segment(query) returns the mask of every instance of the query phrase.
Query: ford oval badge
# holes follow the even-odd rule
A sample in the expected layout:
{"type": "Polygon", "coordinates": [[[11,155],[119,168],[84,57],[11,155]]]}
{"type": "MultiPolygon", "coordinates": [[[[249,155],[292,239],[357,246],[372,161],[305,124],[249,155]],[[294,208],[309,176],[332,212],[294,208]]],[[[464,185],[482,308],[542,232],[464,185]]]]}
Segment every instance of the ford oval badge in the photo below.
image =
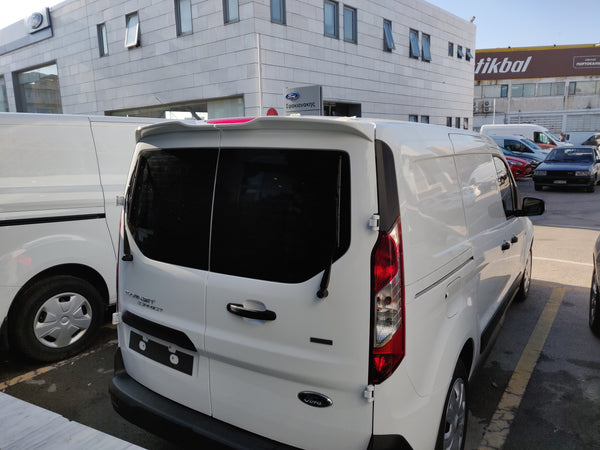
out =
{"type": "Polygon", "coordinates": [[[287,94],[286,95],[286,99],[291,100],[297,100],[300,96],[301,95],[297,92],[291,92],[287,94]]]}
{"type": "Polygon", "coordinates": [[[333,401],[328,397],[322,394],[314,392],[307,391],[303,391],[298,394],[298,398],[304,403],[310,406],[320,408],[328,407],[333,405],[333,401]]]}

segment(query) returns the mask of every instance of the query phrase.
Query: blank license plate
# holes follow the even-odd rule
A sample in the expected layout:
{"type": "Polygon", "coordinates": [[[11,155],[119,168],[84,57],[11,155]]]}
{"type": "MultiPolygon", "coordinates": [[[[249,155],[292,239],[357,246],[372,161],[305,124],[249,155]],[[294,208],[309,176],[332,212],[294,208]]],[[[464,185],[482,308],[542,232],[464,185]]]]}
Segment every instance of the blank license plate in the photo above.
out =
{"type": "Polygon", "coordinates": [[[554,184],[567,184],[567,181],[565,180],[556,180],[555,179],[554,184]]]}
{"type": "Polygon", "coordinates": [[[130,349],[151,359],[159,363],[186,374],[192,375],[193,371],[193,365],[194,357],[178,350],[172,351],[167,346],[150,339],[145,339],[144,337],[132,330],[130,333],[130,349]]]}

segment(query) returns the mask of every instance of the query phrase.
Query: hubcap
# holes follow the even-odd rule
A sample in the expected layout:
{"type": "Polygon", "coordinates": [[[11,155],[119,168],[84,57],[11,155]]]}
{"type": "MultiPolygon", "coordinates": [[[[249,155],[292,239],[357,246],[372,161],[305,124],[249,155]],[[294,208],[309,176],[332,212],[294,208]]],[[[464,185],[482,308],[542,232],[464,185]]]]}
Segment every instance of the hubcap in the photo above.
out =
{"type": "Polygon", "coordinates": [[[527,261],[525,268],[524,279],[524,284],[523,286],[524,294],[527,295],[530,288],[531,280],[532,259],[530,254],[527,261]]]}
{"type": "Polygon", "coordinates": [[[77,293],[68,292],[56,295],[45,301],[36,314],[33,325],[35,335],[39,342],[48,347],[55,348],[64,348],[74,343],[84,336],[92,321],[92,310],[90,304],[85,297],[77,293]]]}
{"type": "Polygon", "coordinates": [[[599,293],[594,273],[594,275],[592,282],[592,287],[590,295],[590,304],[589,319],[590,325],[593,325],[595,321],[596,312],[599,293]]]}
{"type": "Polygon", "coordinates": [[[464,381],[460,378],[455,380],[450,393],[445,414],[445,422],[444,443],[443,448],[446,450],[457,450],[462,448],[462,444],[464,437],[464,430],[466,422],[466,387],[464,381]]]}

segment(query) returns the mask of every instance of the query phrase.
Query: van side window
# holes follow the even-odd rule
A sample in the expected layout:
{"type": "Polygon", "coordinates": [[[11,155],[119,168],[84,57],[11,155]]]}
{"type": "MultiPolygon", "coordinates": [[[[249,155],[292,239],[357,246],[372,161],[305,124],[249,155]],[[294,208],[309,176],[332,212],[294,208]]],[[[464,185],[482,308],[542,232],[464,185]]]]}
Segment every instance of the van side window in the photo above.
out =
{"type": "Polygon", "coordinates": [[[350,212],[349,157],[345,152],[317,150],[245,149],[221,149],[217,176],[211,244],[211,271],[235,276],[287,283],[299,283],[309,279],[325,269],[332,259],[336,260],[348,250],[350,239],[350,212]]]}
{"type": "Polygon", "coordinates": [[[515,202],[514,189],[510,175],[509,170],[501,159],[497,157],[493,157],[496,170],[498,184],[502,200],[503,207],[507,218],[514,215],[515,207],[515,202]]]}

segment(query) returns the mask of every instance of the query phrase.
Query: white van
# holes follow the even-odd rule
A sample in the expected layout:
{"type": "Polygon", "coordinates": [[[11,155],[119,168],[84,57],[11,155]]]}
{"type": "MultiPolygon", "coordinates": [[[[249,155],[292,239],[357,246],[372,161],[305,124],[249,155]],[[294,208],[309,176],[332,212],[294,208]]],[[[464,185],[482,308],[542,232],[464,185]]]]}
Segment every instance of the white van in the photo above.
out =
{"type": "Polygon", "coordinates": [[[74,354],[86,347],[103,320],[105,307],[116,301],[115,275],[118,225],[121,208],[116,206],[115,195],[122,195],[135,143],[135,131],[138,126],[157,122],[153,119],[137,119],[38,114],[0,113],[0,322],[3,347],[12,347],[35,359],[46,361],[58,360],[74,354]]]}
{"type": "Polygon", "coordinates": [[[541,126],[533,124],[487,124],[481,126],[480,133],[487,135],[520,135],[532,141],[542,148],[553,148],[562,145],[568,145],[564,142],[562,142],[545,128],[541,126]]]}
{"type": "Polygon", "coordinates": [[[139,129],[126,195],[120,245],[118,307],[119,346],[110,391],[114,408],[125,418],[172,441],[184,441],[203,436],[235,448],[373,449],[390,448],[459,448],[464,445],[468,400],[468,379],[490,345],[514,296],[526,297],[530,286],[533,227],[526,215],[543,213],[542,200],[519,198],[515,182],[500,149],[486,136],[466,131],[429,125],[361,119],[305,117],[263,117],[241,123],[172,123],[139,129]]]}

